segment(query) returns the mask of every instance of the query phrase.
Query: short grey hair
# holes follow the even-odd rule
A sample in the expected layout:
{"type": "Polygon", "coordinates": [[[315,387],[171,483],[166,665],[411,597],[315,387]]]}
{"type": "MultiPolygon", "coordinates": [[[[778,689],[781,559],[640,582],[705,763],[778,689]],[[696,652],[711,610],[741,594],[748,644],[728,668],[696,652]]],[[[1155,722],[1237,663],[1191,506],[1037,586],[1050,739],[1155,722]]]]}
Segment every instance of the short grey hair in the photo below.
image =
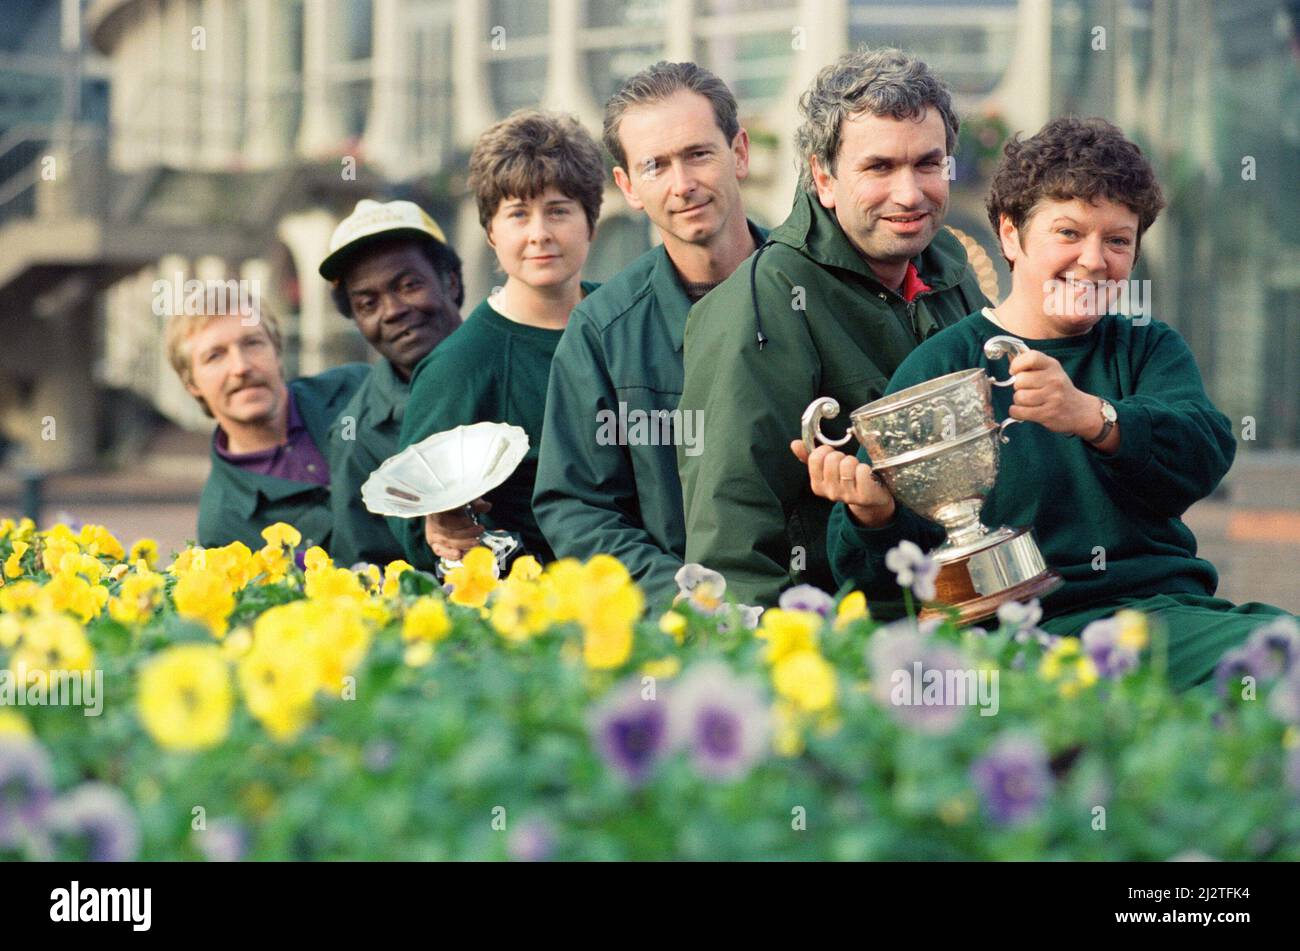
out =
{"type": "Polygon", "coordinates": [[[866,111],[878,116],[899,119],[919,119],[928,106],[937,109],[945,123],[947,154],[951,155],[955,148],[959,124],[947,87],[924,62],[897,48],[863,49],[843,54],[836,62],[821,69],[810,87],[799,99],[799,109],[804,121],[796,132],[795,142],[801,161],[799,185],[802,190],[815,191],[809,158],[816,156],[821,167],[834,174],[844,121],[866,111]]]}

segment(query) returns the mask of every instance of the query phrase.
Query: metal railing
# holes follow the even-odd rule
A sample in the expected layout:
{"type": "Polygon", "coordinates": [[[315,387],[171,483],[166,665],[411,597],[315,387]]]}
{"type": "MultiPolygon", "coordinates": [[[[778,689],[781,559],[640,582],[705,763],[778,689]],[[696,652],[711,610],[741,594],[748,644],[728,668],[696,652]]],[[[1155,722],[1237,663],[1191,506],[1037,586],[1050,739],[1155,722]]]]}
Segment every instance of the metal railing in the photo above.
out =
{"type": "Polygon", "coordinates": [[[11,127],[0,138],[0,227],[16,218],[33,217],[37,211],[37,185],[44,180],[57,180],[60,174],[57,164],[53,165],[53,179],[46,176],[47,159],[68,162],[88,149],[105,141],[105,129],[93,124],[44,123],[11,127]]]}

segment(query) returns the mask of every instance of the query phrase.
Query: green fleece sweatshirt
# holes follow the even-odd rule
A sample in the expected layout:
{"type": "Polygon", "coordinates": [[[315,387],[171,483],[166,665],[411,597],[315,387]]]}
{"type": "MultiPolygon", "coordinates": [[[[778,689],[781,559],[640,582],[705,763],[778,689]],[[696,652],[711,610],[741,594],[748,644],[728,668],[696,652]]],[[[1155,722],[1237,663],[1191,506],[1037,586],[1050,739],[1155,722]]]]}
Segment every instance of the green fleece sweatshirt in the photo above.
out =
{"type": "MultiPolygon", "coordinates": [[[[532,499],[541,439],[551,362],[563,332],[516,323],[499,313],[484,299],[459,328],[420,362],[412,376],[410,394],[401,427],[400,448],[405,448],[433,434],[476,422],[503,422],[523,428],[531,441],[526,455],[510,478],[485,496],[493,508],[479,518],[487,528],[519,533],[527,550],[545,562],[554,557],[533,516],[532,499]]],[[[424,537],[423,520],[389,518],[390,527],[401,542],[411,565],[431,570],[436,560],[424,537]]],[[[584,295],[599,285],[583,281],[584,295]]]]}
{"type": "MultiPolygon", "coordinates": [[[[1080,440],[1026,421],[1007,429],[1009,443],[1002,445],[999,477],[981,512],[985,526],[1031,526],[1046,562],[1063,576],[1066,584],[1043,600],[1044,615],[1051,617],[1092,604],[1159,594],[1213,595],[1219,579],[1212,564],[1196,556],[1196,539],[1180,517],[1190,505],[1210,494],[1230,468],[1236,450],[1229,420],[1210,403],[1192,354],[1178,333],[1159,320],[1141,324],[1122,316],[1106,316],[1082,337],[1024,342],[1058,360],[1079,390],[1108,399],[1116,409],[1121,438],[1118,451],[1109,457],[1080,440]]],[[[837,583],[850,580],[867,594],[878,617],[896,612],[901,593],[884,563],[885,553],[905,537],[928,549],[944,541],[943,529],[900,506],[892,523],[877,529],[862,528],[837,504],[828,531],[830,560],[837,583]]],[[[982,354],[984,340],[1006,332],[976,312],[930,339],[904,361],[889,383],[888,393],[955,371],[982,366],[1000,380],[1008,377],[1007,360],[989,361],[982,354]]],[[[1013,395],[1011,387],[993,389],[995,418],[1006,419],[1013,395]]]]}

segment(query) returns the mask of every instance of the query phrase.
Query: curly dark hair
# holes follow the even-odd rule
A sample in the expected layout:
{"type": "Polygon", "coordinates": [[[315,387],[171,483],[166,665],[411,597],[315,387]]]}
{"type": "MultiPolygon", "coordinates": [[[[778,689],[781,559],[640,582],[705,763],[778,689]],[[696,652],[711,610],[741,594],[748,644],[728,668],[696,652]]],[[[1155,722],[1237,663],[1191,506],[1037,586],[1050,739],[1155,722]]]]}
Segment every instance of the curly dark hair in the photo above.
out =
{"type": "Polygon", "coordinates": [[[533,199],[552,186],[582,207],[592,234],[595,230],[602,203],[605,170],[597,143],[576,118],[570,115],[531,109],[521,109],[487,129],[476,142],[469,161],[468,186],[475,196],[481,225],[486,229],[502,202],[508,199],[533,199]]]}
{"type": "Polygon", "coordinates": [[[1022,141],[1017,133],[1005,145],[1002,158],[992,180],[986,204],[989,220],[997,236],[1002,215],[1008,217],[1023,239],[1023,227],[1041,200],[1071,201],[1077,198],[1090,203],[1105,198],[1129,207],[1139,218],[1135,257],[1142,237],[1166,204],[1152,168],[1138,147],[1124,136],[1119,128],[1102,118],[1080,118],[1068,116],[1051,120],[1035,135],[1022,141]]]}

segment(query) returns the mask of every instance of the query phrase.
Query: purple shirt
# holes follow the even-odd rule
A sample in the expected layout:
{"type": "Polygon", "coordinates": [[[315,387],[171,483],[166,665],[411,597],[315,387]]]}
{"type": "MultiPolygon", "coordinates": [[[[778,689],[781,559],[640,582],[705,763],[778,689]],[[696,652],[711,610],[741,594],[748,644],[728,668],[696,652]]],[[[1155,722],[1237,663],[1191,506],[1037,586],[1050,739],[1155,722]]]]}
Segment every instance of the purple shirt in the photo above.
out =
{"type": "Polygon", "coordinates": [[[218,456],[235,467],[251,472],[297,482],[328,486],[330,479],[328,463],[314,442],[298,412],[292,390],[288,390],[287,439],[285,443],[265,450],[241,454],[231,453],[228,449],[228,440],[224,431],[218,426],[214,439],[214,447],[218,456]]]}

